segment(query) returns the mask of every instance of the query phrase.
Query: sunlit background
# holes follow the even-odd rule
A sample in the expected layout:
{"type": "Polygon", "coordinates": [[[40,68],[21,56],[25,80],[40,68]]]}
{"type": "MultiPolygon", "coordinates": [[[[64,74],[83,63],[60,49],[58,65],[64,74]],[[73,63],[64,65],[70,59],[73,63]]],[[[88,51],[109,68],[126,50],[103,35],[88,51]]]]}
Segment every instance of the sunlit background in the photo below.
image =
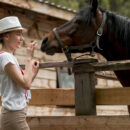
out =
{"type": "MultiPolygon", "coordinates": [[[[99,1],[99,5],[102,7],[115,12],[121,15],[125,15],[124,16],[130,17],[130,0],[97,0],[99,1]]],[[[77,11],[83,8],[88,4],[90,3],[90,0],[48,0],[49,2],[53,2],[58,5],[64,6],[68,8],[70,8],[77,11]]],[[[45,1],[47,0],[42,0],[45,1]]]]}

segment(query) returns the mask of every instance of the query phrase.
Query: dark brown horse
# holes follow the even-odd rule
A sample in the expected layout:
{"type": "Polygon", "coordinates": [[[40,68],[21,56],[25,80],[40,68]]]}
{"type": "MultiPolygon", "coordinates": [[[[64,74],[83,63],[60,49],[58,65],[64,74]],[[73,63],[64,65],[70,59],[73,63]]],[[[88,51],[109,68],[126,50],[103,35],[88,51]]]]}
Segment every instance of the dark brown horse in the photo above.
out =
{"type": "MultiPolygon", "coordinates": [[[[61,51],[61,48],[66,55],[69,61],[71,61],[71,58],[69,52],[81,52],[94,51],[101,54],[102,55],[109,61],[118,60],[123,60],[130,59],[130,21],[129,19],[116,14],[110,11],[106,10],[102,8],[98,8],[98,1],[96,0],[92,0],[90,6],[87,7],[82,10],[78,13],[76,15],[73,19],[50,32],[51,33],[47,34],[41,45],[41,50],[46,53],[51,55],[57,52],[61,51]]],[[[117,77],[123,86],[126,87],[130,86],[130,71],[128,70],[126,71],[114,71],[117,76],[117,77]]]]}

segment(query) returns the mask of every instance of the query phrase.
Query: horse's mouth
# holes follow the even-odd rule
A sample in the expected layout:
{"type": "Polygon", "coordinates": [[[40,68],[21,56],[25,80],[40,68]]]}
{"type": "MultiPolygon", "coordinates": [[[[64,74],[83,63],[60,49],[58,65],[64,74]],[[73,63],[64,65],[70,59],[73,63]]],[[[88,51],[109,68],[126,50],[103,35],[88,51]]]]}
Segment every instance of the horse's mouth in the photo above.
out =
{"type": "Polygon", "coordinates": [[[55,54],[57,50],[56,47],[52,47],[50,48],[49,48],[45,50],[46,54],[50,55],[54,55],[55,54]]]}
{"type": "Polygon", "coordinates": [[[43,45],[45,46],[41,46],[41,51],[44,52],[49,55],[53,55],[56,51],[56,47],[47,47],[47,45],[43,45]]]}

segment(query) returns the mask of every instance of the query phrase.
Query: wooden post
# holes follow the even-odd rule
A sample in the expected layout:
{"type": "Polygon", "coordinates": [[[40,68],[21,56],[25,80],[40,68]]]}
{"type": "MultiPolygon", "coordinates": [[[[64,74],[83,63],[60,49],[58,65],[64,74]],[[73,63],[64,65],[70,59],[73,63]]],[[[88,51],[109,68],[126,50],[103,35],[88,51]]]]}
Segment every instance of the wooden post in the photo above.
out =
{"type": "Polygon", "coordinates": [[[79,62],[80,63],[75,63],[73,67],[73,69],[75,76],[75,111],[77,116],[82,115],[96,115],[96,101],[95,88],[96,82],[95,77],[95,73],[93,72],[87,72],[89,73],[85,72],[85,74],[83,68],[82,70],[82,65],[87,64],[88,64],[88,68],[89,67],[89,63],[95,62],[95,59],[90,59],[92,60],[88,59],[90,60],[85,60],[85,61],[81,63],[79,62]]]}

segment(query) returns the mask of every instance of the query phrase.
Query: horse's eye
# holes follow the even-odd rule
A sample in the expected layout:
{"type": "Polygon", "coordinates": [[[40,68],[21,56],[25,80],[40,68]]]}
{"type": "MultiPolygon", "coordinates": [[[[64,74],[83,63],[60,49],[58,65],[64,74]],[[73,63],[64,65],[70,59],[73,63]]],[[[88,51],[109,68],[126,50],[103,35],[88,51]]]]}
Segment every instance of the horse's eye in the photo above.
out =
{"type": "Polygon", "coordinates": [[[80,25],[82,22],[82,20],[81,19],[77,19],[75,22],[75,23],[80,25]]]}

